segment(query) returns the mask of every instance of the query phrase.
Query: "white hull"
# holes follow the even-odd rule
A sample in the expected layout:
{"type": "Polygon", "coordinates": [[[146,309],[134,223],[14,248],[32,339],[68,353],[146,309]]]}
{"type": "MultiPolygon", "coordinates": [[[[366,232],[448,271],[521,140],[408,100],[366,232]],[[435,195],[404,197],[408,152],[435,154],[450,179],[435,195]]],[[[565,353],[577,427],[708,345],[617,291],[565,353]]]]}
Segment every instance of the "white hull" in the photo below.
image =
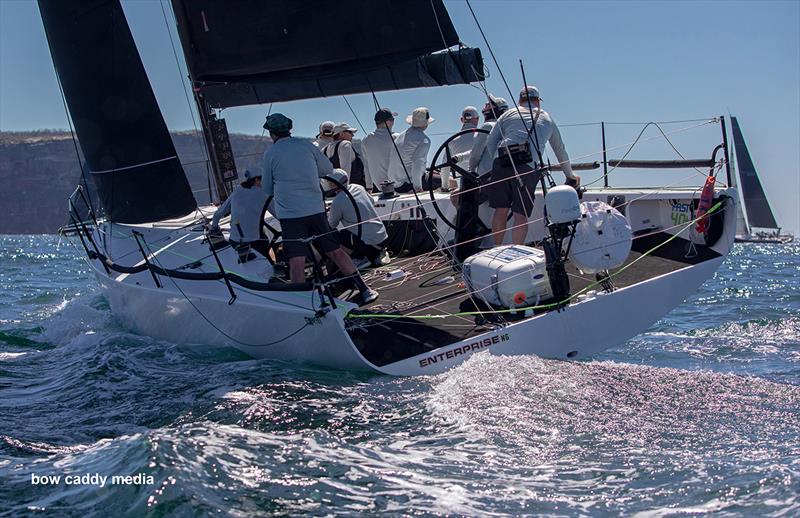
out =
{"type": "MultiPolygon", "coordinates": [[[[488,350],[493,354],[526,355],[563,359],[588,358],[610,347],[617,346],[646,329],[689,296],[717,270],[734,241],[736,210],[726,210],[723,236],[712,248],[721,256],[616,290],[572,303],[560,312],[553,311],[383,366],[374,365],[361,354],[345,328],[345,316],[355,305],[343,301],[322,316],[314,315],[320,307],[319,295],[309,292],[256,292],[234,284],[237,300],[229,305],[230,293],[222,280],[192,281],[160,277],[162,287],[157,287],[149,271],[133,274],[107,274],[99,261],[90,261],[114,315],[132,331],[175,343],[232,346],[254,357],[306,362],[339,369],[370,370],[393,375],[426,375],[444,371],[462,362],[475,353],[488,350]]],[[[187,228],[177,237],[165,238],[187,223],[182,221],[171,225],[136,227],[150,245],[150,262],[168,268],[177,268],[193,258],[204,257],[202,271],[213,271],[216,266],[208,257],[208,246],[202,243],[202,234],[187,228]]],[[[124,236],[124,226],[114,225],[115,239],[107,238],[104,245],[120,263],[131,265],[142,262],[142,256],[131,239],[124,236]]],[[[647,201],[654,211],[648,221],[655,221],[665,200],[679,196],[673,192],[647,201]]],[[[237,269],[234,252],[228,250],[219,254],[227,270],[237,269]]],[[[259,267],[256,261],[246,264],[250,271],[240,273],[254,277],[259,267]]],[[[628,210],[636,218],[637,210],[628,210]]],[[[595,199],[590,192],[586,199],[595,199]]]]}

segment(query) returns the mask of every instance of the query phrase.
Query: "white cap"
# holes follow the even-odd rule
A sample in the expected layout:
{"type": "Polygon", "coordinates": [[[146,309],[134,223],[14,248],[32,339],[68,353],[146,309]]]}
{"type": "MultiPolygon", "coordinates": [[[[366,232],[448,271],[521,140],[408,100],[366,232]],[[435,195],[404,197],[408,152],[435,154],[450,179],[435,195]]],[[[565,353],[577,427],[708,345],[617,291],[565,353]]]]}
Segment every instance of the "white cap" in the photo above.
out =
{"type": "Polygon", "coordinates": [[[322,135],[332,135],[334,130],[335,124],[333,121],[323,121],[319,126],[319,132],[317,136],[318,138],[322,135]]]}
{"type": "Polygon", "coordinates": [[[424,107],[419,107],[414,110],[412,114],[406,117],[406,123],[410,124],[413,127],[424,127],[428,124],[432,123],[435,119],[431,117],[428,108],[424,107]]]}
{"type": "Polygon", "coordinates": [[[477,109],[473,106],[466,106],[462,111],[462,118],[469,120],[475,119],[479,118],[479,113],[477,109]]]}
{"type": "Polygon", "coordinates": [[[540,97],[538,88],[536,86],[528,85],[521,89],[519,94],[520,98],[526,97],[532,99],[541,99],[540,97]]]}
{"type": "Polygon", "coordinates": [[[331,173],[327,175],[327,176],[340,183],[347,186],[349,179],[347,174],[344,170],[339,168],[335,168],[331,173]]]}
{"type": "Polygon", "coordinates": [[[336,125],[333,129],[333,134],[334,136],[340,133],[347,131],[354,133],[357,132],[357,128],[351,127],[348,122],[343,122],[336,125]]]}

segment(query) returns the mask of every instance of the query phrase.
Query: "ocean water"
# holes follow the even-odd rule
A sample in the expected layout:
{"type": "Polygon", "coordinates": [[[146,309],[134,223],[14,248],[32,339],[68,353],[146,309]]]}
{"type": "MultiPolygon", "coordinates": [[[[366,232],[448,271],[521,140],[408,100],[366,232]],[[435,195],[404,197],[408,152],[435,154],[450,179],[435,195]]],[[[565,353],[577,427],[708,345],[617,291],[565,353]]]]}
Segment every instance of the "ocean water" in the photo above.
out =
{"type": "Polygon", "coordinates": [[[272,361],[255,361],[231,349],[185,347],[132,334],[116,323],[83,262],[72,247],[52,236],[0,236],[0,516],[241,516],[313,514],[485,515],[792,516],[800,515],[800,246],[738,245],[714,279],[647,332],[589,362],[573,363],[481,353],[447,374],[421,378],[399,378],[339,372],[272,361]],[[65,477],[87,474],[110,477],[102,487],[99,479],[67,484],[65,477]],[[133,476],[111,484],[111,476],[133,476]]]}

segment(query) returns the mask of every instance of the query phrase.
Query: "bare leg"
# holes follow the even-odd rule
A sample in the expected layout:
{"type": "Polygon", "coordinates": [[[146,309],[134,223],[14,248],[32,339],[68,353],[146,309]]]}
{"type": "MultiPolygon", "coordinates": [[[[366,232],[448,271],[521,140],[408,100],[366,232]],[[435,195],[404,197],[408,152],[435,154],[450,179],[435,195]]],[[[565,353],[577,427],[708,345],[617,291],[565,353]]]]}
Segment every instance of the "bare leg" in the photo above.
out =
{"type": "Polygon", "coordinates": [[[293,257],[289,258],[290,280],[294,283],[301,283],[305,282],[305,262],[306,258],[303,256],[298,257],[293,257]]]}
{"type": "Polygon", "coordinates": [[[528,217],[523,214],[513,213],[513,219],[512,240],[514,244],[524,244],[528,231],[528,217]]]}
{"type": "Polygon", "coordinates": [[[337,266],[343,275],[349,276],[353,274],[357,271],[351,258],[341,246],[339,248],[326,254],[337,266]]]}
{"type": "Polygon", "coordinates": [[[495,208],[492,223],[492,232],[495,246],[498,246],[502,244],[505,234],[509,208],[495,208]]]}

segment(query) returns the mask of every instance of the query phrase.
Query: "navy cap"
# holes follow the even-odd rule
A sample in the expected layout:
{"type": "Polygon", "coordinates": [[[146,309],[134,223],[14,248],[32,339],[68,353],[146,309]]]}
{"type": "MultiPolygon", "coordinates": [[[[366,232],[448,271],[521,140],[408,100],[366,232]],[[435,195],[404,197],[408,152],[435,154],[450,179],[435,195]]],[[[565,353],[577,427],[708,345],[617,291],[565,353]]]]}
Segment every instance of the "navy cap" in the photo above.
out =
{"type": "Polygon", "coordinates": [[[382,123],[387,121],[392,120],[399,114],[391,111],[387,108],[382,108],[375,113],[374,119],[375,123],[382,123]]]}

